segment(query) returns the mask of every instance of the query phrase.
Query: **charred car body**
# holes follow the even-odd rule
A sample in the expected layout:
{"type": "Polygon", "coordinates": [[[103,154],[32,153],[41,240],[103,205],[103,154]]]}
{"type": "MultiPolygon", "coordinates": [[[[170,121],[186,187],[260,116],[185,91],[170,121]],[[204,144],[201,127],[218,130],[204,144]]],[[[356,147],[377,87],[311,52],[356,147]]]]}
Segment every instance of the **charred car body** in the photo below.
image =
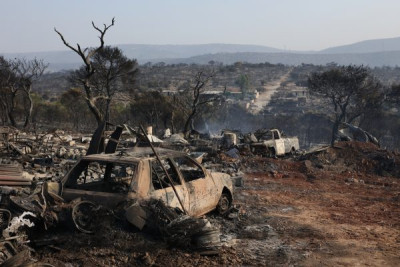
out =
{"type": "Polygon", "coordinates": [[[271,157],[277,156],[281,156],[286,154],[293,153],[292,154],[299,150],[299,141],[297,137],[283,137],[280,131],[276,129],[272,129],[268,130],[264,129],[260,129],[254,133],[255,137],[257,138],[258,142],[251,143],[250,147],[252,152],[256,154],[259,154],[271,157]]]}
{"type": "Polygon", "coordinates": [[[233,201],[233,186],[229,174],[210,172],[184,153],[165,149],[157,149],[160,160],[157,160],[150,147],[138,147],[128,152],[119,152],[111,154],[92,154],[81,158],[62,180],[61,184],[48,183],[48,192],[60,196],[67,201],[71,201],[80,198],[112,209],[123,204],[127,220],[140,228],[146,223],[136,215],[137,205],[142,201],[153,199],[161,200],[169,207],[184,211],[191,216],[198,217],[216,209],[222,214],[228,211],[233,201]],[[167,179],[168,175],[172,180],[167,179]]]}

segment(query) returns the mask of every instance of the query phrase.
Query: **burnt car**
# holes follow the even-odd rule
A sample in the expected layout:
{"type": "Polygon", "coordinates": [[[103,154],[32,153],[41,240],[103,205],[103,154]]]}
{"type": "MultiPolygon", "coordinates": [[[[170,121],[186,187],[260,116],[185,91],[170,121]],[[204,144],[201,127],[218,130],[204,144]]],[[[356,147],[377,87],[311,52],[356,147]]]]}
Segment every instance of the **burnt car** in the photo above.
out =
{"type": "MultiPolygon", "coordinates": [[[[161,200],[169,207],[184,210],[190,216],[198,217],[214,210],[222,214],[226,213],[230,209],[233,199],[233,186],[229,175],[222,173],[210,172],[195,160],[182,152],[158,148],[159,162],[150,147],[138,147],[133,150],[108,154],[93,154],[82,157],[76,164],[65,176],[62,180],[61,185],[49,185],[49,191],[57,194],[67,201],[71,201],[78,198],[111,208],[115,208],[122,203],[136,203],[144,200],[157,199],[161,200]],[[166,170],[172,180],[167,179],[166,170]]],[[[128,206],[126,212],[131,213],[128,206]]]]}

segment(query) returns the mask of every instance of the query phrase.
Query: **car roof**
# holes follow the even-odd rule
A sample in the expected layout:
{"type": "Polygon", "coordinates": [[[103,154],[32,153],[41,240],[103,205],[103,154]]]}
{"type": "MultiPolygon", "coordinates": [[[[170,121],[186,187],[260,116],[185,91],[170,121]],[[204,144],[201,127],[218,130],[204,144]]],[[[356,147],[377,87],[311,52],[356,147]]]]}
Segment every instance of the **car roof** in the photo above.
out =
{"type": "MultiPolygon", "coordinates": [[[[81,157],[84,160],[95,160],[115,162],[121,161],[138,162],[143,160],[147,160],[156,159],[155,155],[150,147],[135,147],[135,148],[110,154],[100,153],[102,154],[93,154],[81,157]]],[[[184,156],[188,155],[183,152],[168,149],[160,148],[155,148],[158,155],[162,158],[180,156],[184,156]]]]}

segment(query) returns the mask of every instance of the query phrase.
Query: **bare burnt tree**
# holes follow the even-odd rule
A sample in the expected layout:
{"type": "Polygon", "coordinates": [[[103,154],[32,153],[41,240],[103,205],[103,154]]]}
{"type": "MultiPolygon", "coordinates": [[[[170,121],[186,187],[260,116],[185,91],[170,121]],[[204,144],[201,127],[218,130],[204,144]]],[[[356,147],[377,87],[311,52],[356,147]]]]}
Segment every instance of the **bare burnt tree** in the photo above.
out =
{"type": "Polygon", "coordinates": [[[2,113],[2,118],[3,124],[9,123],[15,127],[16,123],[14,116],[14,111],[16,104],[16,98],[18,89],[17,84],[17,80],[15,76],[15,67],[12,63],[5,59],[1,55],[0,60],[0,105],[2,113]]]}
{"type": "MultiPolygon", "coordinates": [[[[91,62],[92,66],[95,70],[95,73],[88,79],[92,87],[93,96],[98,98],[98,101],[95,103],[105,121],[108,121],[110,116],[110,107],[113,100],[118,94],[122,94],[126,96],[132,95],[132,91],[134,90],[135,79],[138,72],[138,65],[136,60],[128,59],[119,48],[115,47],[105,46],[94,54],[91,62]]],[[[75,71],[70,78],[71,82],[75,84],[78,83],[86,78],[86,67],[82,66],[79,70],[75,71]]]]}
{"type": "Polygon", "coordinates": [[[207,104],[211,104],[215,102],[219,99],[219,96],[211,96],[206,93],[208,84],[215,74],[214,70],[210,72],[203,71],[199,71],[194,75],[193,79],[190,83],[190,86],[180,94],[179,98],[176,99],[176,103],[181,107],[181,110],[186,114],[186,118],[183,130],[185,134],[194,129],[194,119],[200,114],[202,110],[207,104]]]}
{"type": "Polygon", "coordinates": [[[43,60],[39,60],[35,58],[36,59],[30,60],[22,59],[16,60],[16,69],[19,89],[24,93],[27,101],[27,105],[24,105],[25,115],[24,127],[27,127],[29,124],[33,109],[32,88],[32,83],[41,77],[48,66],[43,60]]]}
{"type": "Polygon", "coordinates": [[[113,17],[111,24],[108,25],[104,24],[102,29],[98,27],[92,21],[92,27],[100,34],[99,38],[100,44],[95,48],[86,48],[82,50],[81,46],[78,43],[76,47],[71,46],[65,39],[63,35],[55,28],[55,31],[60,37],[65,46],[66,46],[80,56],[84,64],[84,75],[78,80],[84,89],[86,97],[86,102],[90,110],[94,116],[96,120],[98,125],[102,124],[104,120],[104,116],[99,108],[96,104],[99,99],[104,99],[104,95],[96,95],[95,92],[96,89],[92,83],[92,78],[95,74],[96,70],[92,60],[93,56],[101,50],[104,46],[104,37],[106,33],[110,27],[114,26],[115,21],[113,17]]]}
{"type": "Polygon", "coordinates": [[[8,61],[3,58],[0,63],[1,67],[0,73],[1,87],[1,104],[2,108],[7,115],[6,118],[15,128],[17,125],[14,114],[17,103],[16,102],[17,95],[21,93],[26,104],[23,106],[25,117],[23,126],[27,127],[29,124],[33,109],[32,90],[32,83],[39,78],[44,72],[48,65],[41,60],[36,59],[30,60],[22,59],[8,60],[8,61]]]}
{"type": "Polygon", "coordinates": [[[333,124],[331,144],[333,146],[338,133],[340,122],[352,123],[356,120],[367,114],[375,112],[380,108],[384,99],[384,93],[382,89],[382,85],[375,79],[370,74],[368,69],[362,66],[356,66],[351,65],[347,66],[336,67],[321,73],[313,72],[308,79],[308,86],[311,93],[328,99],[332,103],[333,111],[333,124]]]}

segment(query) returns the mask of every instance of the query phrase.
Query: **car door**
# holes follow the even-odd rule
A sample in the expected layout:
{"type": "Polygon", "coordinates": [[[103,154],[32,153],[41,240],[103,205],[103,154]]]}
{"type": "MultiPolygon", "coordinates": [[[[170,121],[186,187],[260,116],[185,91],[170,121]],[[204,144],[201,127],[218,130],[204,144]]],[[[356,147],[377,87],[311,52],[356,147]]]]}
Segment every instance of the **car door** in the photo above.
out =
{"type": "Polygon", "coordinates": [[[199,216],[204,214],[214,209],[215,208],[220,196],[218,194],[218,188],[211,175],[206,172],[196,161],[187,156],[179,156],[172,159],[179,172],[185,182],[188,192],[190,203],[190,211],[191,215],[195,216],[199,216]]]}
{"type": "Polygon", "coordinates": [[[133,164],[119,163],[100,161],[96,161],[82,160],[70,173],[67,181],[64,186],[62,196],[65,200],[69,201],[78,198],[89,200],[108,207],[113,207],[126,199],[130,190],[130,186],[135,178],[137,180],[137,165],[133,164]]]}
{"type": "Polygon", "coordinates": [[[284,140],[281,138],[280,137],[278,132],[277,131],[273,131],[273,138],[275,142],[276,146],[276,155],[284,155],[285,153],[285,147],[284,140]]]}
{"type": "Polygon", "coordinates": [[[171,183],[168,178],[160,164],[158,160],[154,160],[150,162],[151,168],[151,182],[150,197],[163,200],[169,207],[178,208],[182,211],[182,207],[178,199],[180,199],[186,211],[189,212],[190,208],[189,198],[187,189],[171,160],[172,159],[161,159],[162,164],[167,171],[169,175],[172,180],[174,188],[172,187],[171,183]],[[175,194],[174,187],[176,191],[175,194]]]}

